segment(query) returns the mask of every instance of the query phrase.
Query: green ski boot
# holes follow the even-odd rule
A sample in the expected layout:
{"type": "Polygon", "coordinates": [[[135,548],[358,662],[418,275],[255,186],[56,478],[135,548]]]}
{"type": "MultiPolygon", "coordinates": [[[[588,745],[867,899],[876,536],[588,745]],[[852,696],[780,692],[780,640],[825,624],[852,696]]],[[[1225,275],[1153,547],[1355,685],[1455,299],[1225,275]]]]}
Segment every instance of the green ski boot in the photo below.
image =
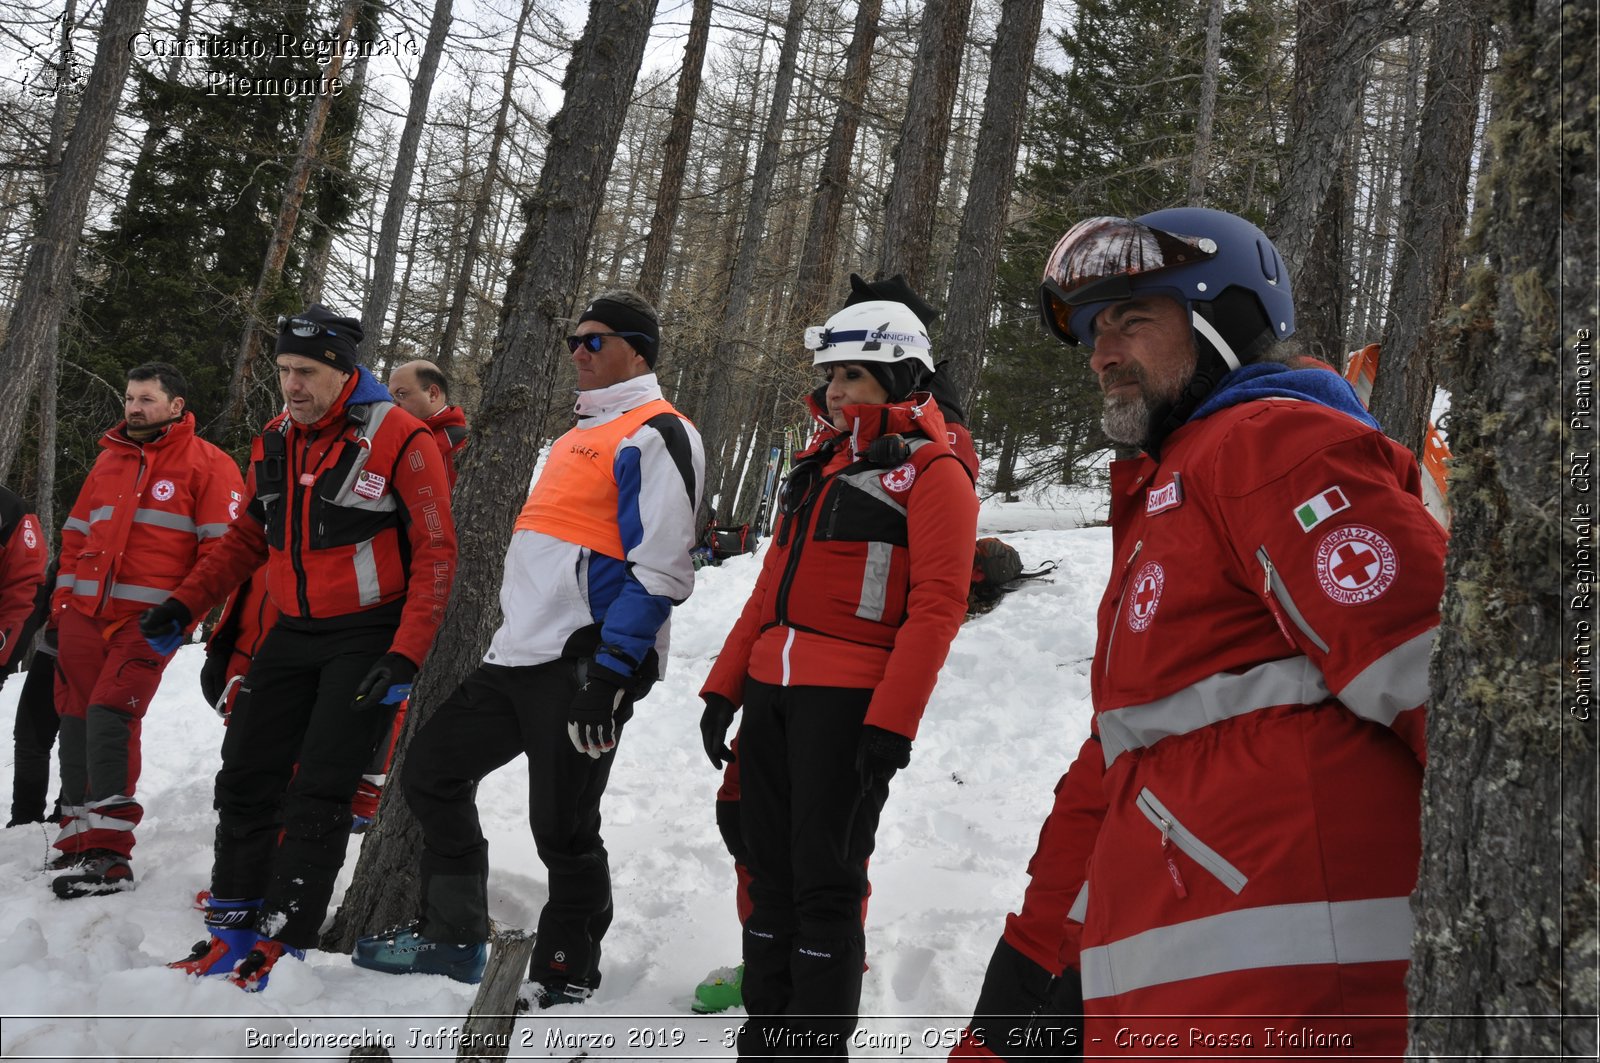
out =
{"type": "Polygon", "coordinates": [[[722,967],[714,970],[696,987],[691,1008],[694,1012],[701,1014],[719,1013],[733,1007],[742,1006],[742,983],[745,965],[741,964],[735,968],[722,967]]]}

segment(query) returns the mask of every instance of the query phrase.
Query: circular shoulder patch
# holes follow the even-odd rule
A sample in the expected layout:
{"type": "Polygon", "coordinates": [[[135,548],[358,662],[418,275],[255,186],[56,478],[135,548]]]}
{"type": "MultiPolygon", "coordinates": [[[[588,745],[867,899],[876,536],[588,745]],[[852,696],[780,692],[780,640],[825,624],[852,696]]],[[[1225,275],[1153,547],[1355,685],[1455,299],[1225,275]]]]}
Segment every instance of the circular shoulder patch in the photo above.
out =
{"type": "Polygon", "coordinates": [[[152,496],[159,501],[166,501],[171,499],[175,492],[175,485],[170,479],[163,479],[156,482],[151,489],[152,496]]]}
{"type": "Polygon", "coordinates": [[[881,475],[880,480],[886,490],[897,492],[907,491],[912,485],[916,476],[916,469],[912,463],[907,462],[881,475]]]}
{"type": "Polygon", "coordinates": [[[1137,632],[1145,631],[1153,621],[1164,585],[1164,570],[1159,562],[1152,561],[1146,563],[1133,578],[1129,592],[1127,615],[1127,622],[1130,629],[1137,632]]]}
{"type": "Polygon", "coordinates": [[[1346,605],[1362,604],[1376,599],[1387,591],[1397,576],[1397,560],[1393,547],[1382,534],[1366,526],[1352,525],[1336,529],[1325,536],[1316,550],[1317,578],[1324,592],[1336,602],[1346,605]]]}
{"type": "Polygon", "coordinates": [[[31,525],[24,527],[23,536],[23,541],[26,548],[31,550],[36,548],[38,544],[38,538],[31,525]]]}

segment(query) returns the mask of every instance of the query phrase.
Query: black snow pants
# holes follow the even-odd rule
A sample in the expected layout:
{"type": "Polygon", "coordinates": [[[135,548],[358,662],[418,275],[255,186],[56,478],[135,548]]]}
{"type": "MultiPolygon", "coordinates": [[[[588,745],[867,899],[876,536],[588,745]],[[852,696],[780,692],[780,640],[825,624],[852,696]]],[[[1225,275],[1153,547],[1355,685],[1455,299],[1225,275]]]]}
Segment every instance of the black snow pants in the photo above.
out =
{"type": "MultiPolygon", "coordinates": [[[[423,898],[422,933],[432,940],[459,944],[485,941],[488,936],[487,892],[488,850],[475,803],[477,783],[524,752],[528,758],[529,816],[536,849],[548,872],[548,898],[540,914],[529,978],[546,985],[596,987],[600,981],[601,943],[613,917],[608,856],[601,835],[600,806],[616,751],[594,759],[574,748],[567,731],[568,710],[579,686],[576,660],[564,659],[531,666],[480,665],[429,719],[411,743],[399,777],[404,796],[425,832],[421,868],[423,898]]],[[[631,704],[619,711],[619,722],[631,714],[631,704]]]]}
{"type": "Polygon", "coordinates": [[[857,1026],[865,951],[861,912],[868,887],[866,864],[872,852],[880,814],[888,795],[887,783],[863,791],[855,760],[863,720],[873,692],[869,688],[777,687],[747,679],[739,748],[741,771],[740,820],[751,876],[752,913],[745,926],[743,999],[750,1017],[738,1034],[739,1058],[848,1058],[847,1040],[857,1026]]]}

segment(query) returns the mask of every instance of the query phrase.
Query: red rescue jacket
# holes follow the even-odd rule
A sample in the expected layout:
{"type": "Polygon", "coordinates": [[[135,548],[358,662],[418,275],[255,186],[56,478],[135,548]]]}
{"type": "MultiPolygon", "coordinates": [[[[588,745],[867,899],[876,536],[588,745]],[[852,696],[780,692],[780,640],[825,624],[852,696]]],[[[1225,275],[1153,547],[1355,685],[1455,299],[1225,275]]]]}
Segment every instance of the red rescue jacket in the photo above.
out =
{"type": "Polygon", "coordinates": [[[453,490],[458,476],[457,461],[466,448],[468,441],[468,429],[464,412],[460,406],[447,405],[426,419],[425,424],[432,433],[443,459],[449,483],[453,490]]]}
{"type": "Polygon", "coordinates": [[[24,634],[34,610],[36,596],[47,567],[48,549],[36,516],[27,511],[21,497],[0,486],[0,674],[19,661],[24,649],[24,634]]]}
{"type": "Polygon", "coordinates": [[[236,464],[226,453],[195,435],[194,415],[187,413],[153,440],[139,444],[125,434],[125,422],[108,431],[100,440],[101,452],[84,483],[63,529],[59,571],[52,602],[53,613],[69,606],[88,616],[113,619],[131,616],[165,600],[200,560],[212,554],[243,505],[243,485],[236,464]]]}
{"type": "Polygon", "coordinates": [[[855,430],[846,435],[827,426],[797,458],[780,496],[780,518],[755,588],[717,658],[703,689],[742,705],[745,676],[773,685],[875,688],[864,722],[913,738],[942,663],[965,615],[978,504],[969,475],[946,441],[946,427],[935,401],[926,397],[922,402],[846,407],[855,430]],[[912,451],[890,467],[866,460],[873,442],[898,433],[910,443],[912,451]]]}
{"type": "Polygon", "coordinates": [[[357,368],[340,397],[319,421],[307,427],[280,413],[252,443],[248,510],[217,549],[173,594],[200,616],[266,561],[266,582],[274,606],[285,616],[311,621],[342,617],[402,601],[400,624],[390,649],[420,665],[443,617],[456,562],[456,538],[449,503],[449,485],[439,453],[424,424],[386,399],[387,393],[364,368],[357,368]]]}

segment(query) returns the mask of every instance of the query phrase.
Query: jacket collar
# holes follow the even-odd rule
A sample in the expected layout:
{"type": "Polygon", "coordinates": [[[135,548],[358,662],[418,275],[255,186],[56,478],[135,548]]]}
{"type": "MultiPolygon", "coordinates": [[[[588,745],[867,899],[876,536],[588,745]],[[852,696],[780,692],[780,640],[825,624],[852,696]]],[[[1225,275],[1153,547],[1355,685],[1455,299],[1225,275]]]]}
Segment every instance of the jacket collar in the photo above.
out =
{"type": "Polygon", "coordinates": [[[575,411],[580,420],[589,419],[608,419],[649,402],[663,397],[657,377],[654,373],[648,373],[602,388],[577,392],[575,411]]]}
{"type": "Polygon", "coordinates": [[[159,449],[194,437],[196,425],[193,413],[186,410],[178,420],[167,426],[160,434],[142,443],[133,439],[126,434],[127,420],[120,422],[102,436],[100,443],[102,447],[117,445],[140,447],[144,449],[159,449]]]}
{"type": "Polygon", "coordinates": [[[447,405],[428,417],[426,423],[429,428],[435,430],[455,426],[466,426],[466,420],[464,412],[461,407],[453,405],[447,405]]]}
{"type": "Polygon", "coordinates": [[[832,438],[848,436],[850,447],[838,446],[838,453],[847,454],[851,460],[865,454],[872,441],[882,436],[897,434],[920,434],[939,442],[946,441],[947,431],[944,419],[936,401],[927,392],[920,392],[901,402],[885,404],[862,404],[843,407],[841,411],[850,430],[842,432],[835,428],[813,393],[806,399],[819,430],[798,457],[808,456],[832,438]]]}

